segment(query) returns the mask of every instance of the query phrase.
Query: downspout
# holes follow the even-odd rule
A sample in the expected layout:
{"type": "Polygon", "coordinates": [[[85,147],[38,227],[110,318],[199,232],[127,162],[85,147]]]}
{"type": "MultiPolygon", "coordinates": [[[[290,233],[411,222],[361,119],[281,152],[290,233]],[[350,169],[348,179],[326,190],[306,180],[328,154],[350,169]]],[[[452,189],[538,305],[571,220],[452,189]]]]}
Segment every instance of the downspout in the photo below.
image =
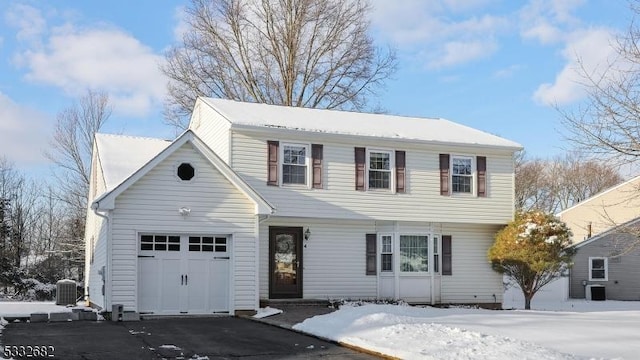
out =
{"type": "Polygon", "coordinates": [[[255,265],[255,285],[256,283],[255,292],[255,300],[256,312],[260,307],[260,246],[260,224],[270,219],[271,215],[267,214],[264,218],[260,218],[260,215],[257,215],[255,223],[255,236],[256,240],[255,244],[255,252],[256,256],[255,265]]]}
{"type": "Polygon", "coordinates": [[[95,202],[90,206],[96,216],[103,218],[106,222],[107,227],[106,238],[106,260],[105,267],[102,271],[103,286],[104,288],[103,300],[104,310],[108,311],[108,306],[107,302],[108,298],[107,294],[110,294],[111,286],[111,274],[110,270],[111,268],[111,260],[112,256],[111,252],[112,248],[111,239],[111,233],[112,231],[111,226],[110,216],[111,211],[108,209],[106,215],[100,213],[98,209],[99,207],[99,202],[95,202]]]}

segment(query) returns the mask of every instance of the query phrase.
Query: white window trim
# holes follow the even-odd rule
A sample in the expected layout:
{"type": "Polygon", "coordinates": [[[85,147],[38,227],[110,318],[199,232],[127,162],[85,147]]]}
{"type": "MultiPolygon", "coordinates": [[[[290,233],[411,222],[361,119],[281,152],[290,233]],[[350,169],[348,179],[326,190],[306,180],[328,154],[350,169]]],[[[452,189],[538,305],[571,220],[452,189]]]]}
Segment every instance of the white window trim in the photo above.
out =
{"type": "Polygon", "coordinates": [[[379,266],[378,273],[382,275],[391,275],[395,273],[396,264],[395,257],[396,252],[395,245],[396,241],[395,240],[394,234],[390,233],[380,233],[378,236],[378,252],[379,257],[378,262],[379,266]],[[391,261],[392,266],[391,270],[382,270],[382,254],[391,254],[392,262],[391,261]],[[383,252],[383,243],[382,241],[383,237],[391,237],[391,252],[383,252]]]}
{"type": "Polygon", "coordinates": [[[311,188],[312,182],[310,178],[312,176],[311,151],[311,143],[282,142],[281,143],[278,152],[279,161],[278,162],[278,178],[280,186],[289,187],[296,187],[311,188]],[[287,146],[299,146],[305,147],[305,162],[306,170],[305,175],[306,179],[305,184],[292,184],[283,182],[283,168],[285,164],[284,161],[284,148],[287,146]]]}
{"type": "Polygon", "coordinates": [[[397,266],[399,274],[403,276],[422,276],[428,274],[432,274],[432,266],[431,262],[434,260],[430,257],[433,255],[430,247],[432,243],[432,234],[428,233],[399,233],[397,237],[397,266]],[[423,236],[427,238],[427,260],[428,262],[427,267],[427,271],[413,272],[407,272],[401,270],[401,249],[400,251],[401,237],[404,236],[423,236]]]}
{"type": "Polygon", "coordinates": [[[449,186],[451,195],[458,196],[475,196],[477,189],[476,182],[477,172],[476,157],[472,155],[464,154],[450,154],[450,166],[449,173],[450,171],[449,186]],[[460,176],[453,173],[453,168],[454,158],[465,159],[471,159],[471,191],[467,193],[468,192],[453,192],[453,176],[460,176]]]}
{"type": "Polygon", "coordinates": [[[589,257],[589,281],[608,281],[608,258],[604,257],[589,257]],[[593,260],[604,260],[604,278],[593,278],[592,276],[593,264],[593,260]]]}
{"type": "Polygon", "coordinates": [[[395,171],[396,173],[395,164],[395,150],[388,149],[370,148],[372,149],[366,148],[365,177],[365,187],[367,191],[382,192],[388,192],[395,193],[395,171]],[[371,152],[376,153],[388,153],[390,161],[390,170],[389,168],[390,176],[389,189],[378,188],[374,188],[370,189],[369,186],[370,157],[371,152]]]}

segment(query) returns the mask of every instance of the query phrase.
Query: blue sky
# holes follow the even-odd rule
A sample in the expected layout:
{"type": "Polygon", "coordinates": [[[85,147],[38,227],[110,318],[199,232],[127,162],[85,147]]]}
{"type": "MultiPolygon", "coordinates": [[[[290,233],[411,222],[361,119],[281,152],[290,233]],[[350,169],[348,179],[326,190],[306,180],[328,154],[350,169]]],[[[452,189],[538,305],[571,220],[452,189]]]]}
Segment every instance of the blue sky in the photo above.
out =
{"type": "MultiPolygon", "coordinates": [[[[373,0],[372,34],[379,46],[394,45],[399,53],[399,69],[377,101],[391,114],[447,118],[521,143],[530,155],[545,157],[560,153],[568,146],[563,139],[560,117],[552,105],[556,104],[566,109],[575,108],[584,98],[575,69],[578,56],[589,70],[597,70],[611,58],[614,35],[625,30],[632,17],[626,1],[596,0],[373,0]]],[[[49,165],[43,155],[57,114],[88,88],[106,90],[109,94],[115,111],[103,132],[172,138],[175,131],[163,123],[162,108],[166,81],[157,66],[163,62],[166,49],[176,42],[184,28],[180,13],[187,0],[35,1],[0,1],[0,156],[5,156],[24,171],[39,173],[49,165]]]]}

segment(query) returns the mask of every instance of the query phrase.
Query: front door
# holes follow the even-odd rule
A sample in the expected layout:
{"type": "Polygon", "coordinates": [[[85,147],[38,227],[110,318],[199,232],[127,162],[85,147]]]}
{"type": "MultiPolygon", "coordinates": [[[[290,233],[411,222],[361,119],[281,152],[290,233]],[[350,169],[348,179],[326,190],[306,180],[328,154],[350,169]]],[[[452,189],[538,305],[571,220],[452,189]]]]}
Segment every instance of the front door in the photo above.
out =
{"type": "Polygon", "coordinates": [[[302,298],[302,237],[303,231],[302,227],[269,227],[269,267],[270,274],[269,287],[269,297],[272,299],[285,298],[302,298]]]}

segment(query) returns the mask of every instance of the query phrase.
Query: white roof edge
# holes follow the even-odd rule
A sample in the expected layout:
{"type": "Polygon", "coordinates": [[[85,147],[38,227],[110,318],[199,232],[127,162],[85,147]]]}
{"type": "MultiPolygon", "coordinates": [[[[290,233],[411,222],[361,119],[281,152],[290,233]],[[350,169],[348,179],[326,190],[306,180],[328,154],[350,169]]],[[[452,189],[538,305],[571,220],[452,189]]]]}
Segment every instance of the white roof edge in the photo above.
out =
{"type": "Polygon", "coordinates": [[[605,236],[609,235],[616,232],[620,228],[632,225],[640,221],[640,217],[638,217],[623,223],[615,226],[609,229],[591,237],[586,240],[580,242],[573,245],[576,249],[594,242],[599,240],[605,236]]]}
{"type": "Polygon", "coordinates": [[[256,191],[241,178],[230,168],[211,150],[202,142],[192,130],[185,130],[182,134],[177,137],[173,142],[132,174],[111,190],[104,193],[93,201],[90,208],[95,209],[111,210],[115,208],[115,198],[136,182],[162,161],[172,154],[183,145],[188,142],[191,142],[213,166],[217,169],[237,188],[256,204],[256,212],[259,214],[272,214],[275,208],[270,204],[256,191]],[[203,153],[203,149],[210,153],[209,156],[203,153]],[[104,202],[102,207],[100,202],[104,202]]]}
{"type": "Polygon", "coordinates": [[[621,187],[629,184],[637,180],[640,180],[640,175],[637,176],[630,179],[600,192],[574,205],[555,214],[556,218],[567,212],[577,207],[585,204],[592,201],[621,187]]]}

